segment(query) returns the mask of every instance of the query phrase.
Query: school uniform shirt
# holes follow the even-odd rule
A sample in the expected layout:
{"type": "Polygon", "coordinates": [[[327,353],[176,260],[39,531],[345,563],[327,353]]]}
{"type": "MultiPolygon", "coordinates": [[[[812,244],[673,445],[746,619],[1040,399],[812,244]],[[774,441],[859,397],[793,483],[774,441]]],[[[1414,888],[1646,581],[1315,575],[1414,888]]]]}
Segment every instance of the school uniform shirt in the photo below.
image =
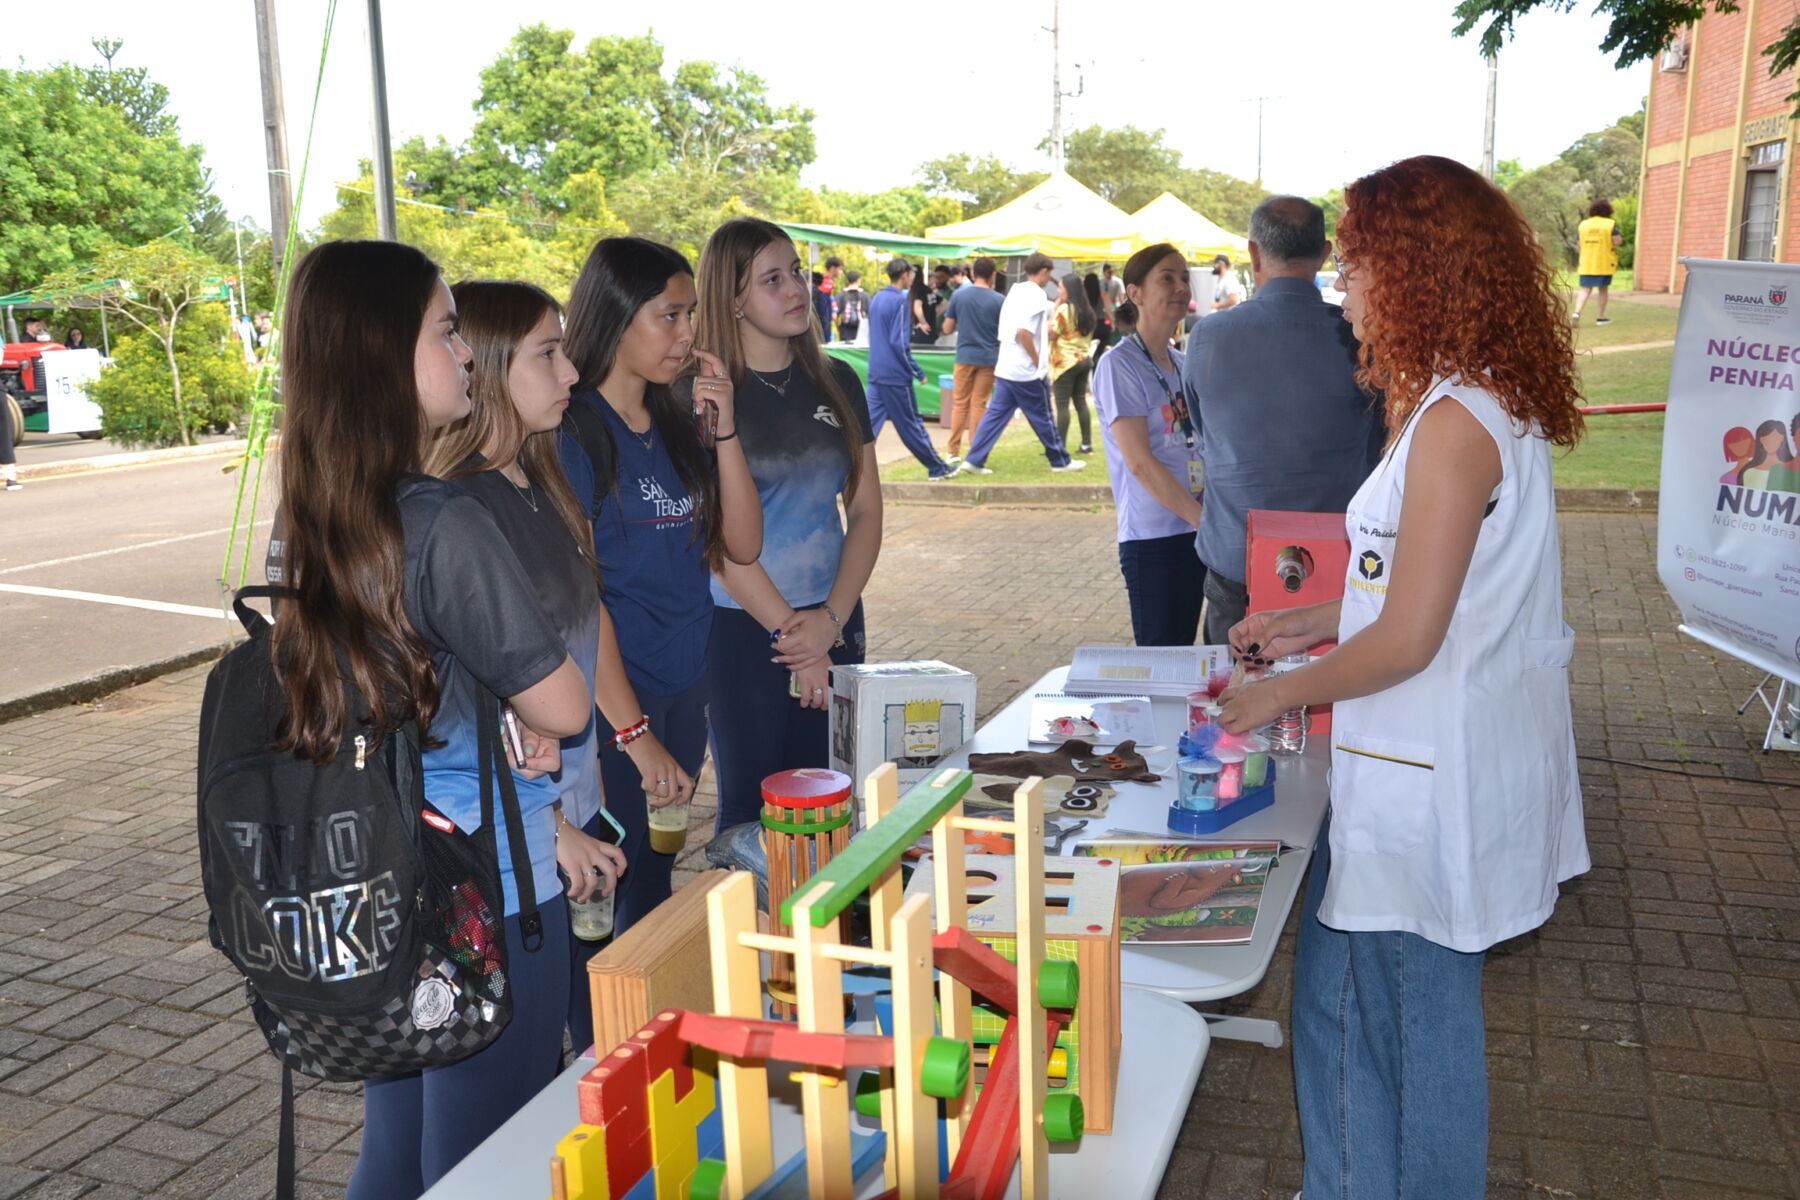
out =
{"type": "Polygon", "coordinates": [[[1560,548],[1555,515],[1550,445],[1539,432],[1512,419],[1489,392],[1467,384],[1439,383],[1351,501],[1345,518],[1351,551],[1337,636],[1343,642],[1373,623],[1381,613],[1395,562],[1408,458],[1419,415],[1433,403],[1460,403],[1482,423],[1497,445],[1504,475],[1482,528],[1442,646],[1425,670],[1390,689],[1335,704],[1332,734],[1330,870],[1318,918],[1334,930],[1411,932],[1456,951],[1475,952],[1537,927],[1552,914],[1560,882],[1589,870],[1566,672],[1575,639],[1563,618],[1560,548]]]}
{"type": "Polygon", "coordinates": [[[870,336],[869,341],[868,373],[870,384],[909,385],[922,374],[911,354],[911,314],[907,291],[896,286],[889,286],[876,293],[869,305],[870,336]]]}
{"type": "Polygon", "coordinates": [[[703,676],[713,613],[710,574],[704,560],[703,514],[674,465],[659,431],[636,434],[596,390],[576,391],[570,403],[587,405],[601,414],[613,438],[616,476],[613,485],[595,496],[594,468],[574,437],[564,434],[559,443],[565,470],[578,499],[594,513],[594,549],[602,571],[601,598],[613,623],[629,681],[640,695],[670,696],[686,690],[703,676]]]}
{"type": "MultiPolygon", "coordinates": [[[[763,506],[765,539],[759,561],[787,603],[797,608],[826,602],[836,578],[845,532],[837,501],[849,476],[849,452],[835,413],[795,362],[784,376],[746,370],[736,389],[735,408],[740,441],[763,506]],[[785,386],[785,396],[767,383],[767,378],[785,386]]],[[[837,359],[825,360],[856,422],[859,445],[874,441],[864,389],[851,367],[837,359]]],[[[715,604],[741,608],[715,578],[711,586],[715,604]]],[[[879,479],[865,474],[860,486],[879,487],[879,479]]]]}
{"type": "MultiPolygon", "coordinates": [[[[539,482],[521,490],[497,470],[477,470],[450,479],[450,484],[479,500],[489,511],[502,535],[512,547],[540,606],[558,632],[592,695],[599,635],[598,607],[600,600],[598,582],[570,532],[539,482]]],[[[600,795],[594,721],[591,714],[587,727],[577,736],[562,739],[562,767],[551,784],[569,822],[580,826],[599,809],[600,795]]],[[[550,866],[554,876],[554,849],[550,847],[550,866]]],[[[481,466],[478,454],[466,466],[481,466]]],[[[433,769],[427,755],[427,772],[433,769]]]]}
{"type": "MultiPolygon", "coordinates": [[[[541,605],[515,550],[519,543],[508,539],[481,500],[443,480],[413,475],[400,486],[398,502],[405,541],[403,604],[406,615],[429,649],[439,687],[439,708],[427,732],[446,744],[423,753],[426,798],[465,832],[480,828],[479,753],[476,698],[483,688],[501,697],[515,695],[542,681],[560,666],[569,649],[541,605]]],[[[540,901],[559,892],[554,853],[554,782],[547,777],[527,781],[515,774],[534,886],[540,901]]],[[[498,862],[508,916],[520,910],[509,839],[495,790],[498,862]]],[[[272,535],[265,570],[270,584],[287,583],[285,537],[272,535]]],[[[276,514],[277,535],[285,527],[281,514],[276,514]]]]}
{"type": "Polygon", "coordinates": [[[1103,353],[1094,367],[1093,394],[1103,433],[1103,442],[1117,515],[1117,540],[1121,542],[1153,539],[1191,533],[1194,528],[1158,501],[1130,471],[1112,432],[1113,423],[1123,418],[1139,418],[1146,423],[1150,448],[1158,463],[1189,493],[1198,475],[1199,450],[1179,427],[1177,406],[1184,403],[1181,379],[1185,357],[1177,350],[1170,351],[1175,373],[1165,375],[1134,336],[1103,353]]]}
{"type": "Polygon", "coordinates": [[[1049,371],[1048,321],[1055,306],[1043,288],[1026,279],[1015,285],[1005,294],[998,323],[999,348],[996,365],[996,378],[1017,382],[1047,379],[1049,371]],[[1039,356],[1035,365],[1015,336],[1020,329],[1029,331],[1039,356]]]}

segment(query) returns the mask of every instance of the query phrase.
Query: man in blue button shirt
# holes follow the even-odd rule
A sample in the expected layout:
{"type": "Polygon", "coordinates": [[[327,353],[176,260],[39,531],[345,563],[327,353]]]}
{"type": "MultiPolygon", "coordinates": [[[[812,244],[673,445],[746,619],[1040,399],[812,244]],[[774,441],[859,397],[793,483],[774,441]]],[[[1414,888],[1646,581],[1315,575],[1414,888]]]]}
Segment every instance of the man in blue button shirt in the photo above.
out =
{"type": "Polygon", "coordinates": [[[1195,550],[1207,568],[1205,638],[1208,645],[1225,643],[1229,629],[1246,615],[1247,520],[1250,509],[1341,513],[1377,461],[1386,437],[1380,406],[1355,381],[1357,343],[1339,307],[1324,301],[1313,279],[1330,251],[1320,207],[1299,196],[1276,196],[1260,204],[1252,215],[1249,238],[1255,293],[1250,301],[1210,315],[1190,335],[1182,379],[1197,424],[1206,484],[1195,550]]]}
{"type": "Polygon", "coordinates": [[[885,422],[891,419],[904,445],[927,469],[930,480],[946,479],[954,470],[939,457],[917,409],[913,385],[915,380],[922,381],[927,377],[910,352],[910,321],[908,298],[915,271],[905,258],[895,258],[886,266],[891,285],[878,293],[869,302],[870,340],[869,344],[868,403],[873,432],[878,438],[885,422]]]}

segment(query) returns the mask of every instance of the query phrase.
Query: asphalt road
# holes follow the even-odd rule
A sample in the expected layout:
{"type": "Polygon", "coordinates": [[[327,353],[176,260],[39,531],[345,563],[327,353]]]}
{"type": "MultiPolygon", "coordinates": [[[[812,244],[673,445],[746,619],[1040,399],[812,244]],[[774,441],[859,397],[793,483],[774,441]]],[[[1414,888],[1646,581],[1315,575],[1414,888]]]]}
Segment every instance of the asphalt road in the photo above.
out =
{"type": "MultiPolygon", "coordinates": [[[[221,643],[234,628],[220,581],[236,499],[238,475],[220,469],[237,461],[233,455],[219,455],[159,464],[112,468],[32,480],[20,492],[0,492],[0,688],[0,704],[116,668],[138,666],[221,643]]],[[[273,508],[273,470],[264,475],[264,502],[255,531],[251,563],[260,565],[273,508]]],[[[30,461],[28,442],[19,456],[22,465],[30,461]]],[[[102,443],[79,443],[93,452],[102,443]]]]}

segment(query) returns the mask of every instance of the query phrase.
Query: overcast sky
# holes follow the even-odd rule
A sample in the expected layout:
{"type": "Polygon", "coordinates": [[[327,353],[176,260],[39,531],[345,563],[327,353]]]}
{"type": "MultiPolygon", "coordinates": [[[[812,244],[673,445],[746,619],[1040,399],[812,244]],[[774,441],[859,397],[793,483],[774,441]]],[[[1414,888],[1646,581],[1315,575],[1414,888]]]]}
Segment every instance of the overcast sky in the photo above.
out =
{"type": "MultiPolygon", "coordinates": [[[[907,184],[920,161],[955,152],[992,153],[1018,167],[1041,167],[1052,102],[1050,0],[962,0],[948,5],[685,0],[662,25],[647,26],[644,5],[529,1],[387,0],[384,7],[391,126],[396,143],[415,133],[460,141],[471,128],[479,74],[522,24],[543,21],[588,37],[653,32],[666,46],[668,65],[691,58],[740,63],[766,79],[773,100],[813,108],[819,156],[803,177],[809,184],[868,191],[907,184]]],[[[1163,129],[1188,163],[1252,179],[1257,169],[1257,96],[1264,96],[1263,179],[1269,188],[1315,195],[1395,158],[1432,151],[1479,165],[1486,79],[1475,43],[1451,36],[1453,0],[1232,2],[1150,0],[1134,5],[1066,2],[1063,17],[1064,91],[1065,129],[1095,124],[1163,129]]],[[[88,40],[99,34],[124,39],[117,65],[143,66],[170,89],[184,138],[203,144],[227,209],[267,225],[268,211],[253,8],[250,0],[186,0],[181,4],[91,0],[67,16],[34,22],[0,54],[26,53],[23,65],[100,62],[88,40]]],[[[1598,49],[1606,22],[1581,13],[1528,16],[1501,59],[1496,154],[1534,165],[1638,106],[1649,85],[1649,65],[1617,73],[1598,49]]],[[[301,212],[308,226],[333,205],[333,183],[351,179],[371,144],[365,4],[339,4],[301,212]]],[[[325,0],[276,0],[292,164],[299,170],[320,61],[325,0]]]]}

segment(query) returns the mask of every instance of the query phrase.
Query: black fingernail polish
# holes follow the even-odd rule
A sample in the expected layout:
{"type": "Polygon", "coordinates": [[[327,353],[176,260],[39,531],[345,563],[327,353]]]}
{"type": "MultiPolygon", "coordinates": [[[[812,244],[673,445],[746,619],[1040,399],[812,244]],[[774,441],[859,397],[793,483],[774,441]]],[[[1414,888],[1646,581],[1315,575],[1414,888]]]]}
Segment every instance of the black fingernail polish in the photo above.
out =
{"type": "Polygon", "coordinates": [[[1260,649],[1260,643],[1254,643],[1249,645],[1246,652],[1253,657],[1260,649]]]}

